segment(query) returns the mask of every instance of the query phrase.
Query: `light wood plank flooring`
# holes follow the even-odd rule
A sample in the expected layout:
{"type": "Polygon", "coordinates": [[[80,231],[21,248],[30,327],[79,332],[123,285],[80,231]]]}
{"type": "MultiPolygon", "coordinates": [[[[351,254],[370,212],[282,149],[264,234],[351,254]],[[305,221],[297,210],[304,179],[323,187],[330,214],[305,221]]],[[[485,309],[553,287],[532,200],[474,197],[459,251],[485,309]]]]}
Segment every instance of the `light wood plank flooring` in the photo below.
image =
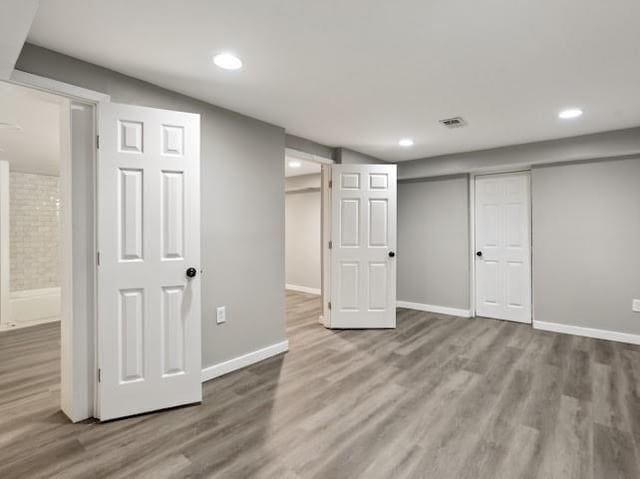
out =
{"type": "Polygon", "coordinates": [[[607,479],[640,477],[640,347],[532,330],[525,325],[482,319],[468,320],[399,309],[396,331],[329,331],[318,325],[319,299],[300,293],[287,293],[289,353],[206,383],[203,404],[101,424],[92,421],[71,425],[59,410],[59,327],[55,323],[0,334],[0,478],[162,478],[166,477],[273,478],[510,478],[552,478],[607,479]]]}

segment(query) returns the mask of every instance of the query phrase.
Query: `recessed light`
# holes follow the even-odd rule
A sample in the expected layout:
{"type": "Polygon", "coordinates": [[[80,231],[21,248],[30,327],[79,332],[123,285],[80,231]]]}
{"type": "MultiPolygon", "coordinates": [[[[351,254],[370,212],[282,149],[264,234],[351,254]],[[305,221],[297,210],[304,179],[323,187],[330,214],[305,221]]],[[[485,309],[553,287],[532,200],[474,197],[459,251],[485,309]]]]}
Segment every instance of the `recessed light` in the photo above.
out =
{"type": "Polygon", "coordinates": [[[229,53],[221,53],[214,56],[213,61],[217,66],[226,70],[237,70],[241,68],[243,64],[241,60],[233,54],[229,53]]]}
{"type": "Polygon", "coordinates": [[[399,141],[399,145],[405,147],[409,147],[414,145],[414,141],[412,139],[408,138],[404,138],[399,141]]]}
{"type": "Polygon", "coordinates": [[[557,116],[561,119],[573,119],[579,117],[583,114],[583,110],[576,108],[570,108],[572,109],[568,109],[561,111],[557,116]]]}
{"type": "Polygon", "coordinates": [[[301,166],[301,162],[296,160],[293,160],[288,162],[289,167],[295,168],[299,168],[301,166]]]}

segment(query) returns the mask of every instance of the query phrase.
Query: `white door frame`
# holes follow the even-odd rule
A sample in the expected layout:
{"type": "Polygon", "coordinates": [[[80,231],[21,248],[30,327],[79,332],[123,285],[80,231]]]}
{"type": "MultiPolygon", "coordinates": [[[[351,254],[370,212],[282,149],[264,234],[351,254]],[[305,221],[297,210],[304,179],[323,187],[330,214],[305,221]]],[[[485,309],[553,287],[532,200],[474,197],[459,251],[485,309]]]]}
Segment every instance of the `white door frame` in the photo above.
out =
{"type": "MultiPolygon", "coordinates": [[[[519,168],[513,169],[487,169],[469,173],[469,241],[470,285],[469,293],[470,299],[470,310],[471,318],[476,318],[476,233],[475,235],[476,228],[475,219],[476,213],[475,190],[476,177],[482,176],[506,174],[521,173],[526,173],[531,174],[531,168],[519,168]]],[[[529,218],[530,226],[529,230],[530,252],[530,273],[532,277],[533,272],[532,261],[533,252],[532,239],[533,232],[532,225],[532,212],[531,189],[529,187],[529,218]]],[[[531,324],[533,324],[533,291],[531,291],[531,324]]],[[[531,276],[530,286],[533,290],[533,279],[531,276]]]]}
{"type": "Polygon", "coordinates": [[[96,145],[97,117],[100,103],[110,101],[110,96],[105,94],[44,77],[14,70],[8,82],[65,97],[71,100],[66,125],[70,134],[74,131],[85,140],[86,145],[93,144],[91,163],[79,162],[73,167],[71,140],[66,147],[67,154],[62,156],[60,168],[60,193],[64,203],[61,233],[62,259],[61,283],[62,289],[61,338],[61,409],[74,423],[94,416],[96,396],[97,375],[96,346],[96,279],[97,271],[95,259],[97,254],[96,241],[96,169],[97,150],[96,145]],[[72,102],[91,108],[92,124],[72,127],[72,102]],[[74,294],[77,290],[87,294],[74,294]],[[88,291],[86,285],[93,285],[88,291]]]}
{"type": "Polygon", "coordinates": [[[326,327],[329,327],[330,321],[330,313],[328,305],[329,301],[329,294],[325,293],[330,291],[330,254],[329,241],[331,237],[331,196],[329,188],[329,183],[331,180],[331,166],[335,163],[333,159],[319,156],[290,148],[285,148],[285,156],[311,162],[317,163],[321,165],[321,257],[321,299],[322,309],[318,321],[326,327]]]}
{"type": "Polygon", "coordinates": [[[1,159],[0,164],[0,327],[9,322],[10,283],[10,249],[9,244],[10,240],[9,227],[10,220],[9,215],[9,174],[9,162],[1,159]]]}
{"type": "Polygon", "coordinates": [[[331,250],[330,246],[332,217],[331,197],[332,168],[330,164],[322,166],[321,175],[321,315],[319,319],[321,324],[327,328],[330,328],[331,320],[330,300],[331,284],[331,250]]]}

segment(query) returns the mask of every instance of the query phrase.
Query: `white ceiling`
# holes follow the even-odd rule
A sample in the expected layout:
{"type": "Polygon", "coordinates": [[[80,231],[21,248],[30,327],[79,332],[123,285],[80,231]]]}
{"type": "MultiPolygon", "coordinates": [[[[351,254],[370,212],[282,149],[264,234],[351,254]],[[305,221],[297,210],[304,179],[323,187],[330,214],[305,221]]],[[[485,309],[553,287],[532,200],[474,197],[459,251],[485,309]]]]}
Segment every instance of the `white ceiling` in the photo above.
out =
{"type": "Polygon", "coordinates": [[[9,128],[0,126],[0,160],[9,160],[11,171],[18,171],[37,174],[57,175],[59,171],[61,148],[60,118],[63,106],[67,109],[66,100],[56,96],[6,83],[0,82],[0,124],[9,124],[14,126],[9,128]]]}
{"type": "Polygon", "coordinates": [[[32,42],[285,127],[288,132],[332,146],[342,146],[393,161],[577,135],[640,125],[640,2],[636,0],[540,0],[536,1],[472,0],[366,0],[302,2],[298,0],[175,1],[171,0],[59,0],[42,2],[28,39],[32,42]],[[243,70],[232,72],[220,70],[211,61],[214,52],[233,51],[245,61],[243,70]],[[579,106],[586,112],[582,118],[569,122],[556,119],[560,108],[579,106]],[[437,120],[454,116],[464,116],[469,127],[447,131],[437,120]],[[405,150],[396,144],[401,137],[413,137],[416,146],[405,150]]]}
{"type": "Polygon", "coordinates": [[[285,177],[289,177],[306,175],[313,174],[318,174],[321,172],[321,168],[320,164],[314,162],[302,160],[296,158],[286,157],[285,160],[285,177]],[[297,167],[291,167],[290,164],[292,162],[297,162],[301,165],[297,167]]]}
{"type": "Polygon", "coordinates": [[[1,5],[0,26],[0,57],[0,79],[8,79],[13,71],[15,63],[19,55],[30,28],[38,7],[39,0],[3,0],[1,5]]]}

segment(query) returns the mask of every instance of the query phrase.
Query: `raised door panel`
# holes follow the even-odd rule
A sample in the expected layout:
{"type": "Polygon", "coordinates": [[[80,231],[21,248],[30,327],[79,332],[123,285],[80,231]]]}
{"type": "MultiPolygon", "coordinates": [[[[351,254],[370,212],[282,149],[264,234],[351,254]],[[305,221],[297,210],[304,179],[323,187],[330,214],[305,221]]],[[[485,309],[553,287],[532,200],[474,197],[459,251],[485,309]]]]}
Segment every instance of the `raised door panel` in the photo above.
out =
{"type": "Polygon", "coordinates": [[[119,135],[118,140],[118,151],[124,153],[143,153],[144,149],[143,145],[144,141],[144,122],[127,120],[120,120],[118,131],[119,135]]]}
{"type": "Polygon", "coordinates": [[[184,255],[184,221],[185,217],[184,206],[184,175],[182,172],[162,171],[161,197],[162,195],[161,231],[162,259],[167,260],[171,260],[182,259],[184,255]]]}
{"type": "Polygon", "coordinates": [[[144,328],[144,293],[142,289],[131,289],[120,291],[119,300],[120,304],[118,318],[119,340],[119,346],[120,382],[125,383],[136,381],[140,381],[144,379],[144,363],[145,351],[144,328]]]}
{"type": "Polygon", "coordinates": [[[340,265],[340,273],[338,278],[339,284],[339,307],[341,311],[358,311],[360,308],[359,288],[360,278],[360,266],[358,262],[344,261],[340,265]]]}
{"type": "Polygon", "coordinates": [[[356,198],[346,198],[341,201],[339,213],[340,217],[340,247],[358,247],[360,243],[359,239],[360,237],[360,200],[356,198]]]}
{"type": "Polygon", "coordinates": [[[389,175],[386,173],[369,173],[369,190],[375,190],[380,191],[387,190],[389,185],[389,175]]]}
{"type": "Polygon", "coordinates": [[[183,313],[184,290],[183,286],[162,287],[162,374],[166,376],[169,375],[181,374],[185,372],[185,359],[186,354],[185,347],[185,317],[183,313]]]}
{"type": "Polygon", "coordinates": [[[508,261],[506,264],[506,307],[521,309],[525,307],[526,289],[526,276],[525,265],[520,261],[508,261]]]}
{"type": "Polygon", "coordinates": [[[385,311],[389,306],[387,301],[389,296],[388,291],[388,282],[389,270],[387,262],[370,262],[368,272],[368,311],[385,311]]]}
{"type": "Polygon", "coordinates": [[[388,248],[388,235],[389,231],[388,218],[388,199],[370,199],[368,211],[369,211],[368,223],[369,227],[369,247],[376,248],[388,248]]]}
{"type": "Polygon", "coordinates": [[[118,224],[120,243],[120,261],[138,261],[143,259],[143,213],[144,209],[143,200],[143,171],[139,169],[127,169],[123,168],[119,170],[119,180],[118,189],[119,193],[118,224]]]}
{"type": "Polygon", "coordinates": [[[166,156],[182,157],[184,152],[184,127],[173,125],[162,125],[162,154],[166,156]]]}
{"type": "Polygon", "coordinates": [[[340,177],[340,186],[342,190],[360,190],[360,173],[343,173],[340,177]]]}

